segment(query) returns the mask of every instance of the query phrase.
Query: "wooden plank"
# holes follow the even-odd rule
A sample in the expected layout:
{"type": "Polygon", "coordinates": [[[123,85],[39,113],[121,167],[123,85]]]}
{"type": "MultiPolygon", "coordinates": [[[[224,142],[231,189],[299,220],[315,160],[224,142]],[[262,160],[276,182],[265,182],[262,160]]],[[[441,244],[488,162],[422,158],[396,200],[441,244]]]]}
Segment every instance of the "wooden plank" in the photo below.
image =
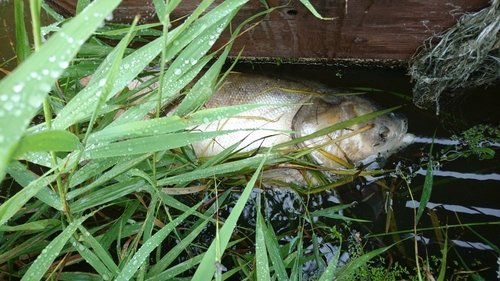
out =
{"type": "MultiPolygon", "coordinates": [[[[334,21],[323,21],[316,18],[297,0],[269,0],[268,5],[273,6],[286,5],[286,7],[267,15],[258,26],[243,35],[235,42],[232,55],[236,55],[241,48],[245,47],[244,57],[271,58],[278,57],[282,58],[321,59],[332,61],[336,59],[389,60],[407,60],[424,41],[432,35],[452,26],[458,17],[465,12],[474,12],[488,6],[488,0],[376,0],[326,0],[310,1],[323,17],[335,17],[334,21]]],[[[114,12],[114,22],[129,22],[137,14],[141,14],[142,22],[156,22],[152,0],[124,0],[121,6],[114,12]]],[[[68,16],[74,14],[77,0],[45,0],[63,15],[68,16]]],[[[240,12],[233,23],[239,23],[252,15],[264,10],[259,0],[251,0],[240,12]]],[[[199,2],[195,0],[184,0],[172,15],[172,19],[189,14],[199,2]]],[[[229,34],[225,34],[214,48],[218,47],[227,40],[229,34]]]]}

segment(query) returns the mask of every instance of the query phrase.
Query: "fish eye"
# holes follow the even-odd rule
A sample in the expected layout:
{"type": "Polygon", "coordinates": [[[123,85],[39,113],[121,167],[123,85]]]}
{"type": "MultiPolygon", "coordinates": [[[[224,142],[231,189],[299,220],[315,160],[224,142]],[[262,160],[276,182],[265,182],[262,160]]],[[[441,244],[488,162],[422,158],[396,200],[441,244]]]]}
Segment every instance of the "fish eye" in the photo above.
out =
{"type": "Polygon", "coordinates": [[[390,129],[386,126],[382,126],[379,131],[379,135],[380,139],[384,142],[386,142],[389,134],[390,133],[390,129]]]}

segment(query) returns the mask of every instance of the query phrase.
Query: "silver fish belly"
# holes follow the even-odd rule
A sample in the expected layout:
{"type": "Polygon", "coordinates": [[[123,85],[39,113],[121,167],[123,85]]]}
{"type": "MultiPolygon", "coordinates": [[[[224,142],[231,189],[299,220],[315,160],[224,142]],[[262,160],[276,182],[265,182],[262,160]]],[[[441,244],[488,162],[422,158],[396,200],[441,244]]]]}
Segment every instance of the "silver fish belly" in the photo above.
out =
{"type": "MultiPolygon", "coordinates": [[[[232,145],[241,142],[238,148],[248,151],[261,147],[270,147],[299,137],[308,135],[330,126],[380,109],[372,102],[358,95],[337,95],[343,91],[317,83],[276,79],[264,76],[237,73],[231,74],[224,80],[223,85],[205,104],[205,109],[240,104],[264,104],[266,105],[223,120],[200,126],[195,129],[200,131],[233,130],[239,131],[193,144],[194,152],[200,157],[215,155],[232,145]]],[[[334,156],[348,163],[358,164],[364,161],[369,161],[378,156],[387,157],[411,142],[413,135],[407,133],[407,122],[404,116],[393,113],[389,113],[335,132],[322,136],[310,139],[299,144],[300,147],[313,147],[322,146],[323,154],[317,151],[311,153],[316,162],[326,168],[338,168],[343,166],[323,152],[334,156]],[[332,141],[367,126],[372,128],[336,142],[332,141]],[[331,142],[323,147],[326,142],[331,142]]]]}

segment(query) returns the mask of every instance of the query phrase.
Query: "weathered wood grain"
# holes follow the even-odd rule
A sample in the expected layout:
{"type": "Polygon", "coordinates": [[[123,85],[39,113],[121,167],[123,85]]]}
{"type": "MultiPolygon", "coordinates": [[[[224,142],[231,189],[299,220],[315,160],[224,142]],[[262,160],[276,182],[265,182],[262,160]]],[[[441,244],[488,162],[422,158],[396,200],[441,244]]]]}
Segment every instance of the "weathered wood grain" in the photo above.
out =
{"type": "MultiPolygon", "coordinates": [[[[323,21],[316,18],[297,0],[292,0],[287,6],[266,16],[258,26],[242,35],[234,44],[233,55],[245,46],[244,57],[267,57],[324,59],[328,60],[347,59],[407,60],[424,41],[432,35],[453,25],[458,17],[465,12],[474,12],[488,6],[488,0],[327,0],[311,1],[321,15],[336,18],[332,21],[323,21]]],[[[141,14],[141,22],[157,22],[152,0],[124,0],[122,4],[114,13],[114,21],[123,22],[130,22],[136,14],[141,14]]],[[[77,0],[45,0],[64,16],[73,16],[77,0]]],[[[240,11],[234,22],[239,23],[250,16],[265,9],[259,0],[252,0],[240,11]]],[[[186,15],[198,5],[199,1],[193,0],[184,0],[172,15],[172,19],[186,15]]],[[[270,6],[286,5],[288,0],[268,0],[270,6]]],[[[228,37],[227,33],[214,48],[219,47],[228,37]]]]}

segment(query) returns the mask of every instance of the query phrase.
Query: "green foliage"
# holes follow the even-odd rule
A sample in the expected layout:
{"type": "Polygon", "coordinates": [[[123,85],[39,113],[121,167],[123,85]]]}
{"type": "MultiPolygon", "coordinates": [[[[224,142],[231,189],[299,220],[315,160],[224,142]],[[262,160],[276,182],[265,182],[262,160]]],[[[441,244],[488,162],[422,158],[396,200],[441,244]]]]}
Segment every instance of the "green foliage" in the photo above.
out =
{"type": "MultiPolygon", "coordinates": [[[[250,197],[252,188],[260,183],[260,172],[266,167],[285,162],[315,167],[301,158],[312,150],[295,151],[285,155],[278,153],[276,147],[263,149],[257,155],[235,152],[236,145],[209,160],[196,159],[188,144],[228,132],[191,132],[190,128],[260,106],[251,105],[199,110],[219,82],[220,72],[233,41],[217,52],[210,53],[213,42],[230,23],[232,18],[247,0],[227,0],[215,6],[211,0],[205,0],[181,23],[170,29],[170,14],[181,1],[154,1],[161,23],[135,26],[108,24],[101,26],[105,17],[119,4],[118,0],[78,1],[76,17],[66,21],[49,11],[60,22],[35,32],[51,37],[31,51],[22,18],[22,1],[16,1],[19,67],[0,82],[0,99],[4,102],[1,113],[14,118],[0,118],[0,175],[4,181],[13,180],[21,187],[5,196],[0,207],[0,263],[3,274],[24,280],[54,279],[69,280],[167,280],[186,277],[198,280],[227,279],[237,276],[250,279],[302,280],[302,267],[311,260],[320,265],[315,276],[321,280],[355,280],[369,276],[374,280],[394,280],[409,273],[396,264],[387,271],[383,259],[374,260],[394,245],[366,251],[358,241],[348,237],[348,249],[342,248],[344,233],[322,221],[367,222],[338,214],[351,208],[355,204],[345,204],[299,214],[294,231],[278,235],[259,201],[255,227],[245,230],[238,222],[250,197]],[[234,191],[230,186],[245,186],[227,218],[219,218],[220,212],[229,206],[228,199],[234,191]],[[319,249],[322,243],[338,244],[339,249],[327,265],[319,249]],[[181,97],[185,96],[173,115],[159,117],[161,109],[181,97]],[[243,254],[233,249],[240,243],[245,244],[250,241],[253,248],[243,254]],[[344,267],[339,267],[341,250],[347,250],[351,257],[344,267]],[[158,63],[162,69],[159,75],[148,72],[149,67],[158,63]],[[39,124],[27,127],[36,115],[46,119],[39,124]],[[128,84],[138,80],[144,81],[138,88],[129,89],[128,84]],[[134,50],[128,48],[130,41],[143,44],[134,50]],[[235,266],[226,271],[224,265],[228,258],[235,266]],[[88,272],[80,272],[79,265],[89,266],[88,272]],[[81,79],[90,74],[88,85],[81,79]],[[142,35],[158,36],[150,41],[142,35]],[[305,247],[307,242],[312,243],[312,250],[305,247]],[[163,25],[162,31],[152,28],[163,25]],[[250,174],[250,180],[241,180],[250,174]],[[110,39],[118,40],[108,45],[110,39]],[[191,190],[204,191],[195,194],[191,190]],[[189,196],[173,196],[181,193],[189,196]]],[[[349,126],[396,109],[391,108],[334,125],[307,137],[294,139],[278,148],[349,126]]],[[[32,0],[33,23],[40,23],[37,14],[44,4],[32,0]]],[[[343,171],[349,176],[365,175],[371,171],[343,171]]],[[[244,24],[232,28],[234,40],[244,24]]]]}
{"type": "Polygon", "coordinates": [[[488,147],[492,145],[499,146],[500,144],[500,127],[490,124],[480,124],[468,129],[464,131],[458,136],[455,135],[450,138],[460,143],[455,146],[455,150],[448,152],[443,156],[444,160],[452,160],[458,157],[467,157],[473,154],[478,156],[483,159],[491,159],[495,156],[495,151],[488,147]]]}

